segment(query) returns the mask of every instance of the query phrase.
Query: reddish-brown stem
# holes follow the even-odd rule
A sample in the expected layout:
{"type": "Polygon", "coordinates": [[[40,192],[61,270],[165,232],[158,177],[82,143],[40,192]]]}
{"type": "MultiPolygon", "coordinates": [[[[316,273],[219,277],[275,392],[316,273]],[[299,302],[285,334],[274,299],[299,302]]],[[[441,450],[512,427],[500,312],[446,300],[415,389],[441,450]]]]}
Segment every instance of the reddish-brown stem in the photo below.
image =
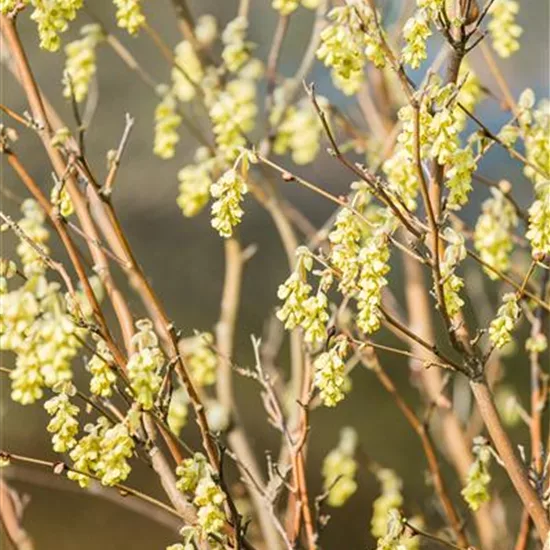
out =
{"type": "Polygon", "coordinates": [[[431,475],[433,479],[434,487],[442,506],[448,521],[460,545],[467,547],[469,544],[464,532],[464,525],[456,510],[448,493],[448,490],[444,481],[433,444],[427,428],[408,405],[398,391],[391,379],[381,366],[375,353],[372,348],[367,349],[366,354],[367,358],[365,365],[373,371],[382,385],[391,396],[400,410],[419,438],[421,442],[431,475]]]}
{"type": "Polygon", "coordinates": [[[498,453],[505,466],[506,471],[524,506],[532,519],[541,541],[545,542],[550,530],[550,522],[547,513],[530,483],[524,466],[519,460],[503,427],[492,398],[491,392],[485,379],[471,380],[470,385],[486,427],[498,453]]]}

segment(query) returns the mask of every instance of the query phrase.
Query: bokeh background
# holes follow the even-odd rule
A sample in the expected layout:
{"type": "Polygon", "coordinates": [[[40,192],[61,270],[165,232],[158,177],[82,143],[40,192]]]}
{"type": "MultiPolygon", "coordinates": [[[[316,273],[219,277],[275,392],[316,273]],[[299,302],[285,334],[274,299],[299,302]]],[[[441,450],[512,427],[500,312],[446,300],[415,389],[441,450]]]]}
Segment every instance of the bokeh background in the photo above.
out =
{"type": "MultiPolygon", "coordinates": [[[[209,225],[208,210],[193,220],[183,218],[176,204],[178,170],[191,160],[196,146],[191,137],[183,134],[174,160],[162,161],[152,155],[153,115],[157,100],[148,88],[106,47],[99,49],[98,89],[99,105],[86,136],[89,161],[100,176],[106,173],[105,151],[115,147],[123,130],[126,111],[137,119],[116,185],[114,200],[129,239],[153,285],[166,304],[170,316],[186,335],[198,330],[212,330],[218,316],[223,276],[223,242],[209,225]]],[[[425,483],[425,464],[420,444],[386,394],[369,373],[358,369],[353,376],[353,392],[336,410],[317,410],[312,418],[308,471],[312,495],[321,492],[320,467],[324,454],[337,443],[340,426],[351,425],[357,428],[364,450],[377,462],[397,470],[403,478],[407,507],[413,513],[423,510],[434,516],[434,506],[425,483]]],[[[84,492],[67,490],[67,484],[31,478],[22,472],[12,484],[30,497],[25,513],[25,525],[37,542],[37,549],[155,549],[177,541],[173,531],[130,511],[84,492]]],[[[258,251],[246,267],[242,305],[240,309],[235,359],[242,365],[252,364],[250,334],[261,335],[276,302],[276,287],[287,275],[286,260],[270,217],[249,197],[240,234],[244,245],[255,244],[258,251]]],[[[522,2],[518,20],[526,31],[521,40],[522,50],[501,66],[516,97],[528,85],[541,97],[549,96],[548,1],[522,2]]],[[[9,401],[9,383],[2,377],[0,416],[2,431],[2,449],[55,460],[44,428],[47,420],[40,406],[22,407],[9,401]]],[[[379,492],[375,480],[361,471],[358,491],[344,509],[331,511],[332,519],[322,538],[325,549],[372,547],[368,534],[372,502],[379,492]]],[[[70,126],[74,127],[69,103],[61,99],[62,56],[38,50],[35,28],[26,15],[20,18],[23,39],[40,85],[70,126]]],[[[158,81],[167,82],[171,71],[145,34],[134,39],[114,27],[114,9],[110,0],[90,0],[85,3],[130,48],[138,60],[158,81]]],[[[256,450],[276,449],[280,438],[265,421],[254,382],[241,380],[236,384],[241,414],[256,450]]],[[[294,74],[308,40],[313,17],[311,11],[299,9],[292,18],[278,70],[287,77],[294,74]]],[[[335,193],[344,193],[352,179],[323,151],[311,166],[296,169],[288,158],[280,160],[306,177],[335,193]]],[[[257,55],[265,61],[277,19],[269,0],[252,0],[250,39],[258,44],[257,55]]],[[[521,201],[528,201],[530,186],[517,165],[495,147],[479,169],[481,174],[511,179],[521,201]]],[[[51,186],[50,170],[36,136],[22,129],[17,149],[32,174],[45,189],[51,186]]],[[[150,0],[143,3],[149,22],[174,46],[180,39],[170,0],[150,0]]],[[[298,187],[286,186],[282,192],[304,212],[314,224],[321,225],[332,212],[331,204],[298,187]]],[[[318,92],[348,111],[352,120],[359,120],[357,105],[333,89],[327,72],[317,62],[309,79],[315,82],[318,92]]],[[[23,188],[3,160],[0,173],[2,210],[16,217],[18,198],[26,197],[23,188]]],[[[190,0],[192,14],[214,13],[222,26],[236,14],[237,0],[190,0]]],[[[383,362],[415,408],[421,404],[417,393],[410,385],[406,362],[386,355],[383,362]]],[[[1,102],[20,113],[27,108],[23,95],[6,68],[1,69],[1,102]]],[[[516,358],[510,359],[507,377],[524,395],[528,388],[527,365],[516,358]]],[[[507,119],[496,101],[485,100],[479,111],[492,129],[507,119]]],[[[504,478],[497,476],[498,491],[511,508],[510,525],[517,523],[517,502],[504,478]]],[[[138,465],[137,485],[154,495],[162,495],[155,476],[138,465]]],[[[477,52],[469,60],[488,89],[497,89],[477,52]]],[[[465,216],[471,220],[478,214],[486,189],[476,189],[465,216]]],[[[90,21],[83,13],[63,40],[74,38],[80,25],[90,21]]],[[[399,266],[397,262],[391,276],[397,296],[401,296],[399,266]]],[[[2,235],[2,256],[14,249],[11,235],[2,235]]],[[[379,2],[387,14],[396,13],[398,0],[379,2]]],[[[138,316],[143,312],[138,297],[131,296],[131,310],[138,316]]],[[[460,488],[454,474],[446,468],[452,491],[457,495],[460,488]]],[[[280,359],[281,369],[288,369],[287,351],[284,347],[280,359]]],[[[523,443],[529,442],[525,430],[514,434],[523,443]]],[[[14,358],[3,354],[2,365],[10,366],[14,358]]],[[[440,45],[433,43],[431,52],[434,56],[440,45]]],[[[54,246],[54,253],[62,257],[61,249],[54,246]]],[[[188,441],[196,442],[192,429],[188,441]]]]}

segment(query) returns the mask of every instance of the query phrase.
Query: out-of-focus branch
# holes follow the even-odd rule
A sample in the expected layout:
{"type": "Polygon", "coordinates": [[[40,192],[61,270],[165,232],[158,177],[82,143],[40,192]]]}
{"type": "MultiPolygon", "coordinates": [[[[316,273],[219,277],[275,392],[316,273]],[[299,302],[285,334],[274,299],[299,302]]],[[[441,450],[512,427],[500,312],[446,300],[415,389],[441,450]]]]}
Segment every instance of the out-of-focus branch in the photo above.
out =
{"type": "Polygon", "coordinates": [[[231,416],[232,420],[227,435],[228,442],[237,459],[237,463],[245,480],[247,472],[259,486],[248,483],[249,489],[258,517],[263,538],[267,544],[269,549],[277,550],[280,546],[277,532],[263,496],[264,478],[239,418],[233,387],[233,375],[232,362],[235,331],[241,292],[244,260],[240,244],[236,238],[232,238],[225,241],[225,276],[219,321],[216,326],[216,342],[219,364],[216,385],[216,390],[218,401],[231,416]]]}
{"type": "Polygon", "coordinates": [[[22,518],[24,506],[18,493],[10,487],[2,477],[0,480],[0,518],[4,531],[12,545],[17,550],[34,550],[35,546],[30,536],[24,528],[22,524],[22,518]]]}

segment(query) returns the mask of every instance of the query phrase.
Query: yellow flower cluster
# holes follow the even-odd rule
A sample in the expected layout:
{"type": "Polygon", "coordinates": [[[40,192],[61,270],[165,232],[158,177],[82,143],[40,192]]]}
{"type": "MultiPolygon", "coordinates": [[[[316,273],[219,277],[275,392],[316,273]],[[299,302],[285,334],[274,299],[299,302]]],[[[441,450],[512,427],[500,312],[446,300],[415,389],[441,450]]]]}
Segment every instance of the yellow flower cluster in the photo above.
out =
{"type": "Polygon", "coordinates": [[[48,1],[38,0],[31,0],[31,5],[35,8],[31,15],[31,19],[36,22],[40,41],[40,47],[50,51],[57,51],[62,43],[58,34],[67,31],[69,22],[75,19],[77,12],[83,5],[83,0],[52,0],[48,1]]]}
{"type": "Polygon", "coordinates": [[[185,102],[190,102],[196,95],[197,89],[204,76],[204,72],[200,60],[193,47],[189,41],[182,41],[175,48],[175,66],[172,71],[173,92],[180,101],[185,102]]]}
{"type": "Polygon", "coordinates": [[[89,486],[91,479],[88,475],[95,475],[97,471],[97,465],[101,451],[101,442],[103,435],[109,426],[108,420],[104,417],[100,417],[95,425],[91,424],[87,424],[83,430],[88,433],[80,439],[69,455],[73,463],[73,468],[78,472],[68,471],[68,478],[78,482],[83,489],[89,486]]]}
{"type": "Polygon", "coordinates": [[[198,525],[204,535],[214,535],[223,540],[222,530],[226,520],[223,505],[226,499],[226,495],[215,481],[212,469],[202,453],[195,453],[194,457],[183,460],[176,470],[178,478],[177,485],[179,490],[193,497],[193,502],[198,508],[197,517],[198,525]]]}
{"type": "Polygon", "coordinates": [[[336,507],[342,507],[355,492],[357,488],[357,484],[355,478],[358,466],[354,456],[357,444],[357,435],[354,429],[350,427],[344,427],[340,433],[340,440],[338,446],[327,454],[323,462],[322,470],[324,491],[328,491],[327,503],[331,506],[336,507]]]}
{"type": "Polygon", "coordinates": [[[112,0],[117,10],[115,16],[119,27],[127,30],[129,34],[133,35],[137,33],[141,27],[145,24],[145,17],[142,11],[141,0],[112,0]]]}
{"type": "Polygon", "coordinates": [[[224,45],[222,53],[222,58],[228,71],[232,73],[236,72],[244,66],[250,58],[250,52],[254,45],[253,43],[246,41],[246,34],[248,27],[248,20],[243,16],[239,16],[228,23],[222,34],[222,41],[224,45]]]}
{"type": "Polygon", "coordinates": [[[344,207],[337,215],[333,228],[328,237],[331,244],[331,248],[330,259],[332,264],[340,273],[340,277],[338,289],[346,296],[353,294],[356,290],[360,266],[358,260],[360,249],[362,233],[361,223],[355,213],[344,207]]]}
{"type": "Polygon", "coordinates": [[[544,182],[538,184],[536,188],[537,197],[529,209],[529,226],[526,235],[531,244],[532,252],[534,257],[550,254],[550,182],[544,182]]]}
{"type": "Polygon", "coordinates": [[[470,467],[467,477],[466,484],[461,493],[463,497],[471,509],[477,511],[481,505],[490,500],[490,494],[488,489],[491,479],[488,469],[490,464],[492,455],[487,441],[482,437],[474,438],[474,443],[473,450],[476,457],[475,461],[470,467]]]}
{"type": "Polygon", "coordinates": [[[519,11],[519,3],[515,0],[495,0],[491,6],[489,12],[491,19],[487,26],[492,39],[493,47],[500,57],[505,58],[509,57],[519,49],[520,45],[518,40],[524,31],[516,22],[516,17],[519,11]]]}
{"type": "Polygon", "coordinates": [[[85,430],[88,434],[81,438],[71,451],[69,455],[73,462],[73,468],[77,471],[68,473],[68,477],[78,482],[81,487],[88,487],[90,483],[90,475],[99,477],[102,484],[106,486],[112,486],[122,482],[127,478],[131,471],[131,467],[128,461],[133,455],[135,445],[127,426],[124,422],[110,426],[108,420],[101,416],[96,425],[86,425],[85,430]]]}
{"type": "Polygon", "coordinates": [[[233,168],[224,173],[219,180],[210,186],[210,194],[215,199],[211,209],[212,216],[211,225],[222,237],[227,238],[232,236],[234,227],[240,224],[244,211],[241,205],[244,195],[249,191],[246,183],[240,174],[233,168]]]}
{"type": "Polygon", "coordinates": [[[489,339],[496,348],[500,349],[512,341],[512,332],[521,314],[521,308],[519,305],[517,297],[514,293],[506,293],[502,299],[502,304],[498,310],[497,315],[491,322],[489,328],[489,339]]]}
{"type": "MultiPolygon", "coordinates": [[[[525,145],[526,157],[531,164],[538,168],[538,171],[532,166],[526,165],[523,172],[536,184],[542,184],[548,179],[545,175],[550,174],[550,101],[546,100],[540,102],[536,109],[531,112],[527,107],[522,113],[520,119],[525,137],[525,145]]],[[[525,92],[520,98],[519,103],[521,107],[521,103],[525,92]]],[[[533,94],[532,103],[534,103],[535,99],[533,94]]]]}
{"type": "Polygon", "coordinates": [[[137,402],[146,410],[153,408],[157,393],[160,388],[162,380],[160,372],[164,364],[164,357],[162,352],[159,347],[158,338],[154,332],[152,322],[147,319],[143,319],[136,322],[136,327],[138,330],[132,339],[132,344],[136,350],[131,356],[128,362],[127,369],[128,377],[137,402]]]}
{"type": "Polygon", "coordinates": [[[64,97],[69,98],[73,95],[76,102],[80,103],[85,99],[88,93],[90,83],[96,72],[96,47],[104,38],[100,25],[96,24],[90,24],[82,27],[80,32],[83,38],[71,42],[65,46],[64,50],[66,55],[64,85],[63,93],[64,97]]]}
{"type": "Polygon", "coordinates": [[[236,159],[240,147],[246,146],[246,138],[244,134],[251,131],[255,125],[255,120],[258,110],[256,103],[256,85],[251,79],[236,79],[229,82],[224,90],[218,94],[210,109],[209,113],[213,126],[213,131],[216,137],[216,143],[220,152],[229,160],[236,159]]]}
{"type": "MultiPolygon", "coordinates": [[[[274,152],[279,155],[284,155],[290,149],[293,161],[297,164],[302,165],[311,163],[316,157],[320,147],[321,136],[323,129],[320,119],[308,98],[304,98],[296,104],[285,109],[282,120],[277,126],[277,131],[273,147],[274,152]]],[[[271,117],[272,124],[280,116],[274,108],[271,117]]],[[[317,97],[321,105],[327,102],[323,97],[317,97]]]]}
{"type": "Polygon", "coordinates": [[[189,398],[187,392],[184,387],[178,387],[172,394],[168,410],[167,423],[173,433],[178,436],[185,425],[186,425],[188,416],[188,408],[189,398]]]}
{"type": "Polygon", "coordinates": [[[95,395],[105,398],[111,397],[113,391],[113,387],[116,381],[116,374],[114,368],[114,359],[105,341],[99,338],[96,348],[96,352],[87,363],[86,368],[92,375],[90,382],[90,392],[95,395]]]}
{"type": "Polygon", "coordinates": [[[200,44],[205,47],[210,46],[215,40],[218,34],[218,26],[215,16],[208,14],[203,14],[197,18],[195,29],[195,37],[200,44]]]}
{"type": "Polygon", "coordinates": [[[58,394],[44,403],[44,407],[46,411],[52,418],[48,424],[47,431],[53,434],[52,438],[53,450],[59,453],[64,453],[73,448],[77,443],[76,439],[79,429],[79,424],[76,418],[80,410],[77,406],[71,403],[69,398],[75,395],[76,390],[70,382],[64,382],[53,388],[58,394]]]}
{"type": "Polygon", "coordinates": [[[276,10],[282,15],[288,15],[296,10],[300,4],[305,7],[311,9],[315,9],[319,4],[321,0],[272,0],[272,7],[276,10]]]}
{"type": "Polygon", "coordinates": [[[358,304],[357,327],[366,334],[370,334],[380,329],[380,320],[381,314],[380,310],[382,290],[388,283],[385,275],[390,271],[389,262],[390,253],[387,236],[382,233],[376,233],[366,240],[359,254],[358,261],[361,269],[358,280],[359,292],[357,298],[358,304]]]}
{"type": "Polygon", "coordinates": [[[66,186],[61,184],[60,182],[57,182],[52,189],[51,196],[50,196],[52,205],[56,207],[59,213],[62,217],[66,218],[74,213],[74,207],[66,186]]]}
{"type": "MultiPolygon", "coordinates": [[[[314,346],[324,342],[326,338],[326,324],[329,318],[327,311],[328,301],[325,292],[326,281],[322,279],[316,295],[311,295],[312,288],[307,282],[307,273],[311,271],[313,261],[308,249],[304,247],[299,247],[296,252],[297,260],[294,271],[278,289],[278,299],[284,300],[284,304],[277,312],[277,317],[284,325],[287,330],[292,330],[297,327],[301,327],[304,331],[304,338],[305,342],[314,346]]],[[[330,286],[330,280],[327,285],[330,286]]]]}
{"type": "MultiPolygon", "coordinates": [[[[5,289],[1,296],[2,307],[0,345],[1,351],[11,351],[16,354],[15,368],[10,373],[12,384],[12,399],[24,405],[33,403],[42,397],[44,386],[53,387],[58,383],[72,379],[71,363],[81,346],[81,339],[86,331],[77,327],[67,309],[67,303],[57,282],[48,282],[44,274],[45,266],[38,252],[25,240],[21,240],[17,248],[17,252],[21,260],[26,278],[21,286],[9,292],[5,289]]],[[[44,214],[35,201],[29,199],[23,202],[22,209],[24,217],[17,223],[28,238],[46,252],[45,243],[49,235],[44,226],[44,214]]]]}
{"type": "Polygon", "coordinates": [[[169,91],[155,109],[155,128],[153,153],[163,159],[168,159],[173,157],[175,153],[175,145],[179,142],[180,138],[177,130],[181,124],[182,118],[177,112],[176,107],[176,101],[173,95],[169,91]]]}
{"type": "Polygon", "coordinates": [[[447,241],[448,245],[444,253],[443,259],[440,265],[441,275],[443,282],[443,296],[448,315],[452,318],[460,312],[464,302],[459,294],[465,283],[455,272],[458,265],[466,256],[466,249],[464,243],[464,237],[448,227],[444,230],[443,235],[447,241]]]}
{"type": "Polygon", "coordinates": [[[350,391],[351,387],[351,381],[345,371],[345,358],[347,354],[347,342],[340,340],[328,351],[321,353],[316,359],[314,363],[314,373],[313,384],[320,392],[320,397],[324,405],[328,407],[333,407],[343,400],[346,393],[350,391]]]}
{"type": "Polygon", "coordinates": [[[419,188],[419,182],[416,168],[414,162],[409,153],[403,146],[399,144],[395,148],[393,154],[383,164],[382,168],[387,178],[389,189],[401,199],[409,210],[415,210],[417,206],[416,200],[419,188]]]}
{"type": "MultiPolygon", "coordinates": [[[[502,272],[508,271],[510,264],[510,255],[513,248],[512,231],[517,225],[518,219],[514,208],[501,191],[496,189],[492,189],[492,197],[486,200],[482,206],[482,212],[477,221],[474,233],[474,245],[483,261],[502,272]]],[[[495,280],[499,277],[491,270],[484,267],[485,272],[491,279],[495,280]]]]}
{"type": "Polygon", "coordinates": [[[430,29],[428,17],[426,13],[422,11],[418,11],[415,15],[407,20],[402,31],[406,44],[401,53],[402,62],[411,66],[411,68],[416,69],[420,66],[421,62],[427,58],[427,49],[426,42],[428,38],[433,33],[430,29]]]}
{"type": "Polygon", "coordinates": [[[366,3],[358,0],[351,0],[346,6],[333,8],[328,14],[333,23],[326,27],[321,34],[321,44],[317,51],[317,56],[326,66],[331,68],[331,74],[334,85],[346,95],[352,95],[358,91],[363,80],[363,72],[366,61],[371,60],[377,67],[381,68],[385,66],[385,58],[381,46],[380,32],[375,22],[373,13],[366,3]]]}
{"type": "Polygon", "coordinates": [[[381,486],[381,495],[377,497],[373,503],[373,513],[371,521],[371,533],[376,538],[384,537],[388,531],[388,525],[389,513],[393,510],[397,510],[402,507],[404,501],[402,493],[402,482],[392,469],[381,468],[376,472],[376,476],[381,486]]]}
{"type": "Polygon", "coordinates": [[[213,349],[214,341],[213,335],[209,333],[198,333],[195,337],[186,340],[183,348],[185,361],[194,383],[200,387],[211,385],[215,383],[218,364],[218,357],[213,349]]]}
{"type": "Polygon", "coordinates": [[[216,157],[212,157],[207,149],[202,147],[197,150],[195,157],[195,163],[187,165],[178,172],[179,188],[179,194],[177,199],[177,203],[181,209],[184,216],[191,217],[198,215],[208,202],[210,195],[210,188],[213,182],[213,173],[216,172],[220,163],[216,157]]]}

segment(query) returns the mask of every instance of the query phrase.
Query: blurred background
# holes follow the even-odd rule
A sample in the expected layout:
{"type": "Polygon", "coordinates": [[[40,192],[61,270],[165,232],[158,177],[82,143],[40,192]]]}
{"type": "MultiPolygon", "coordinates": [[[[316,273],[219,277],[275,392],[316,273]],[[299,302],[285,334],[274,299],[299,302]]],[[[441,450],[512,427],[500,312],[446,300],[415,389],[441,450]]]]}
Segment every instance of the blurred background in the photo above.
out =
{"type": "MultiPolygon", "coordinates": [[[[99,48],[98,75],[99,105],[87,134],[88,159],[100,178],[106,174],[106,152],[118,144],[127,112],[137,119],[116,185],[113,199],[136,254],[176,325],[188,336],[194,329],[211,331],[218,318],[223,275],[223,242],[210,226],[208,209],[195,219],[184,219],[175,201],[178,193],[177,171],[191,160],[197,145],[190,136],[182,135],[175,158],[164,162],[153,155],[153,114],[158,99],[107,47],[99,48]]],[[[410,513],[434,511],[431,492],[425,486],[425,463],[421,446],[391,400],[370,373],[359,369],[353,374],[353,392],[334,410],[318,409],[312,417],[308,470],[312,496],[321,492],[320,465],[325,454],[337,444],[340,427],[350,424],[357,429],[363,449],[373,459],[403,476],[406,506],[410,513]]],[[[25,514],[25,525],[37,542],[37,549],[159,549],[178,540],[172,530],[98,497],[67,489],[67,484],[31,478],[23,470],[12,484],[30,497],[25,514]]],[[[286,259],[270,218],[249,196],[240,235],[243,245],[256,244],[257,252],[246,266],[242,304],[239,315],[235,360],[242,365],[252,364],[251,334],[262,335],[269,315],[277,304],[276,288],[288,276],[286,259]]],[[[538,99],[549,95],[549,2],[522,2],[518,21],[525,30],[521,50],[501,66],[516,97],[527,86],[534,88],[538,99]]],[[[2,448],[23,454],[55,460],[45,428],[47,420],[40,406],[23,407],[9,401],[9,383],[3,376],[1,391],[2,448]]],[[[332,518],[322,538],[324,548],[371,548],[373,543],[368,536],[372,503],[380,491],[372,476],[359,472],[359,489],[344,509],[330,511],[332,518]]],[[[61,99],[61,84],[64,56],[39,50],[34,26],[24,14],[19,25],[39,84],[70,127],[74,128],[70,104],[61,99]]],[[[159,82],[169,82],[170,69],[144,33],[134,39],[115,27],[114,9],[110,0],[91,0],[86,3],[124,43],[159,82]]],[[[279,436],[266,422],[254,382],[240,379],[236,385],[241,413],[255,450],[278,449],[279,436]]],[[[292,16],[278,71],[289,78],[294,74],[308,41],[313,18],[311,11],[300,9],[292,16]]],[[[289,159],[281,159],[281,163],[336,194],[345,193],[352,179],[323,150],[310,167],[295,167],[289,159]]],[[[527,203],[532,189],[518,165],[495,147],[479,168],[479,173],[512,181],[520,199],[527,203]]],[[[256,55],[265,61],[278,17],[269,0],[252,0],[250,39],[258,44],[256,55]]],[[[17,150],[32,175],[45,188],[51,188],[50,169],[36,135],[21,129],[17,150]]],[[[143,3],[150,24],[173,46],[181,40],[170,0],[150,0],[143,3]]],[[[306,190],[287,184],[282,192],[319,227],[332,212],[331,204],[306,190]]],[[[318,92],[348,112],[351,120],[359,120],[359,111],[353,100],[345,99],[331,84],[327,71],[317,62],[308,80],[316,82],[318,92]]],[[[17,218],[18,200],[27,197],[21,185],[2,158],[2,210],[17,218]]],[[[237,0],[189,0],[193,14],[215,13],[221,27],[236,15],[237,0]]],[[[393,356],[384,355],[383,362],[413,406],[420,407],[418,393],[410,386],[407,363],[393,356]]],[[[20,113],[27,108],[22,92],[5,67],[1,73],[1,102],[20,113]]],[[[527,365],[515,358],[510,359],[507,380],[517,385],[521,395],[528,391],[527,365]]],[[[478,111],[493,130],[508,119],[495,101],[485,100],[478,111]]],[[[156,477],[141,466],[131,483],[152,494],[162,496],[156,477]]],[[[497,475],[498,491],[511,510],[510,525],[517,524],[518,503],[505,478],[497,475]]],[[[477,51],[468,59],[485,86],[497,90],[477,51]]],[[[476,189],[465,216],[470,220],[477,216],[487,189],[476,189]]],[[[77,36],[79,26],[91,21],[83,13],[63,37],[64,43],[77,36]]],[[[396,296],[400,298],[400,265],[397,261],[390,277],[396,296]]],[[[13,236],[2,235],[2,257],[13,249],[13,236]]],[[[454,473],[445,468],[454,495],[461,489],[454,473]]],[[[131,294],[131,309],[138,318],[143,312],[138,298],[131,294]]],[[[397,12],[397,0],[378,3],[389,14],[397,12]]],[[[288,369],[287,348],[283,348],[280,360],[281,369],[288,369]]],[[[527,431],[514,433],[518,441],[528,444],[527,431]]],[[[4,353],[1,364],[10,367],[14,358],[4,353]]],[[[60,248],[53,245],[54,257],[64,257],[60,248]]],[[[197,443],[192,429],[189,433],[189,444],[197,443]]],[[[435,54],[440,46],[434,42],[431,53],[435,54]]]]}

